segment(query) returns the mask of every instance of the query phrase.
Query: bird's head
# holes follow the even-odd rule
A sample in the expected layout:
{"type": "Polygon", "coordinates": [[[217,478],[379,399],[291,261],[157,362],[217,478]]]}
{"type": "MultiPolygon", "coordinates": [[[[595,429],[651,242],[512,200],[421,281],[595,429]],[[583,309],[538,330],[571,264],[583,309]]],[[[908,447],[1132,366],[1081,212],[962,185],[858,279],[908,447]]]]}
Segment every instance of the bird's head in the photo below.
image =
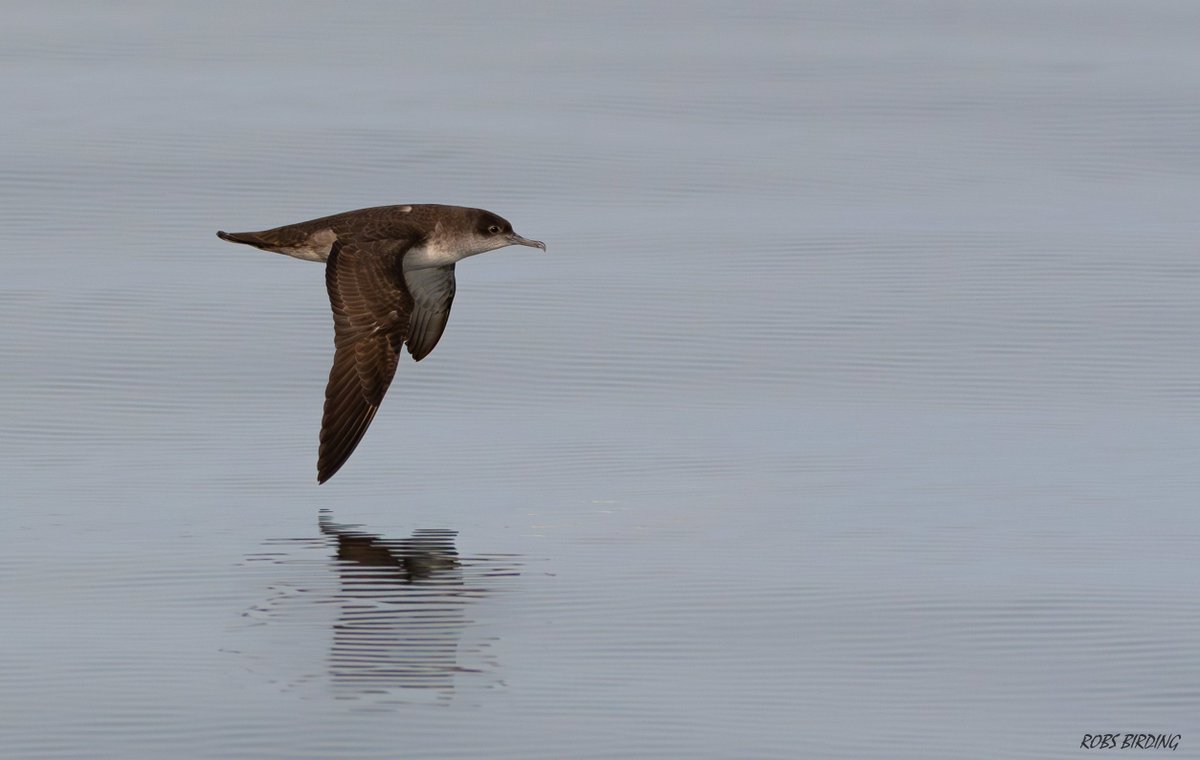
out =
{"type": "Polygon", "coordinates": [[[547,246],[542,242],[525,238],[515,233],[510,223],[502,217],[488,211],[478,210],[471,222],[472,247],[477,248],[480,253],[513,245],[520,245],[534,247],[545,251],[547,246]]]}

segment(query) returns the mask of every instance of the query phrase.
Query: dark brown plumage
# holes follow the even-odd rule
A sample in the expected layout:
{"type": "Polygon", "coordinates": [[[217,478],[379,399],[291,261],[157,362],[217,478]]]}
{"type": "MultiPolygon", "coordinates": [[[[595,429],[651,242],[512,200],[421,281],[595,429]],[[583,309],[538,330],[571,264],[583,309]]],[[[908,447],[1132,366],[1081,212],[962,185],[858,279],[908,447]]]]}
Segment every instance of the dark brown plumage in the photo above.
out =
{"type": "Polygon", "coordinates": [[[454,264],[467,256],[515,244],[545,248],[543,243],[519,237],[505,219],[484,210],[440,205],[379,206],[258,232],[216,233],[223,239],[326,264],[326,283],[334,317],[335,355],[326,390],[318,459],[318,483],[326,482],[346,462],[370,425],[395,374],[399,357],[405,347],[416,362],[434,350],[446,326],[455,290],[454,264]]]}

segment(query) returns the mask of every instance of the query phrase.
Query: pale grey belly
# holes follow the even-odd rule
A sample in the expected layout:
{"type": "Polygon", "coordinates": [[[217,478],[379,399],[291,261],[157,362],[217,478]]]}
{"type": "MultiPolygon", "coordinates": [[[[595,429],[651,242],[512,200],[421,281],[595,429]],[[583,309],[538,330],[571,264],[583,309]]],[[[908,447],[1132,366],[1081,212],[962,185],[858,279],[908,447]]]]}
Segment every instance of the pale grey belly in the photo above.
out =
{"type": "Polygon", "coordinates": [[[329,257],[333,243],[338,239],[332,229],[324,229],[309,236],[303,245],[272,247],[267,249],[269,250],[304,260],[320,262],[325,262],[329,257]]]}

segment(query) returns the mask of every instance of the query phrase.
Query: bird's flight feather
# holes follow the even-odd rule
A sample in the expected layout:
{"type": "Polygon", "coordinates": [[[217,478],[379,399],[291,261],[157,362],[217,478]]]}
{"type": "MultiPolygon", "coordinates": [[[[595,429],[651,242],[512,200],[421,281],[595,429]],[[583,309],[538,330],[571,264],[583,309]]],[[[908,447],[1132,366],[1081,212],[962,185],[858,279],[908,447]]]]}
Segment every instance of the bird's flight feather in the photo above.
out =
{"type": "Polygon", "coordinates": [[[363,242],[338,241],[333,244],[326,266],[326,282],[335,324],[335,355],[326,390],[318,460],[318,482],[327,481],[345,463],[369,427],[394,376],[398,360],[406,341],[414,359],[420,360],[434,348],[446,324],[454,291],[453,266],[404,273],[403,254],[415,240],[378,240],[363,242]]]}

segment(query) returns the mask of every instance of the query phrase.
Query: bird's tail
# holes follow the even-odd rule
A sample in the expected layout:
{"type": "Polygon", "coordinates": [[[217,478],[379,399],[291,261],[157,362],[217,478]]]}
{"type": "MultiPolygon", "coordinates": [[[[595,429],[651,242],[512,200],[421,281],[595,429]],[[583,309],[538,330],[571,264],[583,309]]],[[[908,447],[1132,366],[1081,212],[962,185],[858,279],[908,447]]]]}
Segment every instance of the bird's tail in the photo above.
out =
{"type": "Polygon", "coordinates": [[[260,233],[249,232],[229,233],[222,231],[217,231],[217,236],[222,239],[231,242],[250,245],[262,249],[278,244],[274,242],[263,238],[260,233]]]}

